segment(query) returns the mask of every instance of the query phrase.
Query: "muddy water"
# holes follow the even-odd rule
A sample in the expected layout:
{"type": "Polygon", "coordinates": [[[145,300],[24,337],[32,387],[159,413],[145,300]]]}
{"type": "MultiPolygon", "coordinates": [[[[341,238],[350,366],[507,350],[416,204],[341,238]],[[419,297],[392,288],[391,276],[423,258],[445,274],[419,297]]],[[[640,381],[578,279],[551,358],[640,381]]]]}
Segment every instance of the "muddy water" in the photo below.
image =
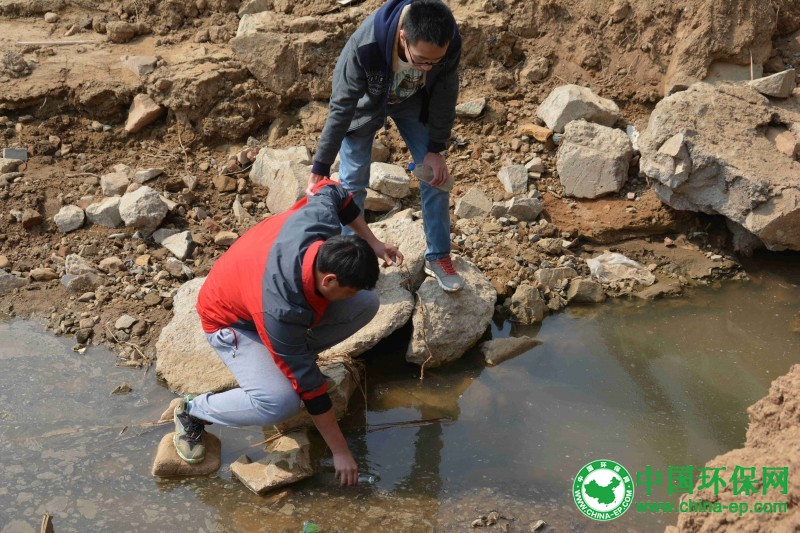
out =
{"type": "MultiPolygon", "coordinates": [[[[377,484],[344,491],[335,487],[321,442],[314,445],[320,474],[290,491],[267,498],[255,496],[233,479],[225,466],[208,480],[156,481],[148,475],[153,452],[165,429],[135,426],[156,419],[172,396],[150,373],[114,367],[112,354],[97,348],[82,356],[70,351],[71,340],[51,337],[33,322],[0,322],[0,532],[35,531],[44,511],[54,515],[57,531],[301,531],[303,521],[314,521],[326,531],[465,531],[476,516],[497,510],[514,531],[528,531],[530,524],[541,518],[559,530],[660,531],[678,517],[637,513],[633,508],[609,525],[584,519],[574,507],[570,491],[574,474],[589,461],[603,457],[618,461],[633,473],[648,466],[665,474],[668,465],[703,465],[708,459],[743,444],[747,422],[745,408],[766,393],[770,382],[800,360],[800,336],[789,329],[792,317],[800,311],[800,257],[782,255],[748,264],[752,282],[698,290],[685,298],[651,303],[626,301],[566,310],[533,329],[494,324],[492,336],[535,335],[545,343],[495,368],[485,368],[473,353],[446,370],[428,370],[423,383],[390,342],[368,357],[368,398],[358,401],[342,425],[362,469],[381,475],[377,484]],[[134,390],[126,396],[113,396],[110,390],[125,380],[134,390]],[[380,424],[424,420],[432,423],[381,429],[380,424]]],[[[224,466],[244,453],[259,459],[259,430],[211,427],[223,442],[224,466]]],[[[635,500],[673,500],[664,487],[653,487],[649,499],[638,486],[635,500]]]]}

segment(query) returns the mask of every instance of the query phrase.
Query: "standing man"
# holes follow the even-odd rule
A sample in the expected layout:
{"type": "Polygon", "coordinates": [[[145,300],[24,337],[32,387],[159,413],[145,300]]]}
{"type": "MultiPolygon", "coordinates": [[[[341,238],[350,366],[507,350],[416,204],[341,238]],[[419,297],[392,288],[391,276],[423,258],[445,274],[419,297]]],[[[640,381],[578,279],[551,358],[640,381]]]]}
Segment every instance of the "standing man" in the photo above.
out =
{"type": "Polygon", "coordinates": [[[330,175],[330,169],[338,151],[340,158],[340,180],[344,188],[353,193],[356,204],[363,210],[369,179],[372,145],[375,134],[389,117],[393,119],[417,166],[428,166],[434,176],[430,183],[420,182],[423,218],[427,243],[425,271],[434,277],[445,291],[454,292],[463,288],[463,281],[455,270],[450,254],[449,192],[437,188],[451,179],[443,154],[453,126],[459,86],[458,69],[461,52],[461,40],[451,10],[441,0],[391,0],[365,20],[348,41],[339,58],[334,72],[330,111],[317,147],[309,180],[309,190],[320,180],[330,175]]]}
{"type": "Polygon", "coordinates": [[[403,257],[396,247],[380,242],[369,229],[350,195],[335,182],[324,180],[316,184],[311,196],[300,200],[287,212],[268,218],[247,231],[214,264],[198,295],[197,310],[208,341],[237,380],[239,388],[182,399],[174,411],[175,432],[174,443],[178,455],[189,464],[204,460],[203,432],[205,424],[216,423],[227,426],[272,425],[290,418],[298,412],[302,401],[321,435],[332,451],[337,477],[343,486],[357,483],[357,466],[338,425],[327,390],[327,380],[316,364],[317,354],[345,339],[363,327],[373,318],[379,307],[378,296],[371,290],[379,279],[378,256],[387,264],[402,263],[403,257]],[[349,226],[358,235],[340,236],[342,226],[349,226]]]}

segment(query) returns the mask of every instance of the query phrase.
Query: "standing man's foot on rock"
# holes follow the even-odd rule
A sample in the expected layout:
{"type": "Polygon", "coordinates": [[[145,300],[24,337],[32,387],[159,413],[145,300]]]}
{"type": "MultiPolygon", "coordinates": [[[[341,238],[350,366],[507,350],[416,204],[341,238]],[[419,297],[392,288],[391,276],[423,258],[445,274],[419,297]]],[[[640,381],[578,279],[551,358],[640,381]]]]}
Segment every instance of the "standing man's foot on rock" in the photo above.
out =
{"type": "Polygon", "coordinates": [[[451,258],[449,255],[442,258],[425,262],[425,270],[426,274],[435,277],[442,289],[447,292],[455,292],[461,290],[464,285],[463,279],[457,274],[451,258]]]}
{"type": "Polygon", "coordinates": [[[179,402],[174,411],[175,433],[173,439],[176,451],[183,461],[192,464],[201,463],[205,457],[205,448],[203,440],[203,435],[205,431],[205,425],[203,421],[189,414],[188,406],[191,396],[186,396],[179,402]]]}

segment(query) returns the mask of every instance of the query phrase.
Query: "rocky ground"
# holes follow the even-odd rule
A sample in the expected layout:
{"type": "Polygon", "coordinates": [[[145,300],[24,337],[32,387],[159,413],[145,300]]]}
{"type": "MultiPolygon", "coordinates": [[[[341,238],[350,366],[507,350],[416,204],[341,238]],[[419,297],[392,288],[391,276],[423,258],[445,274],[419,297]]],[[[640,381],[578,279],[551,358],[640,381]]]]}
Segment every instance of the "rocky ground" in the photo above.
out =
{"type": "MultiPolygon", "coordinates": [[[[653,3],[640,0],[538,2],[460,0],[451,4],[465,39],[459,111],[448,156],[454,180],[451,233],[454,251],[479,269],[497,295],[495,312],[516,321],[535,322],[571,303],[602,302],[607,296],[652,298],[680,294],[685,288],[719,279],[745,277],[735,255],[758,247],[798,249],[798,92],[767,99],[764,87],[681,91],[695,81],[735,80],[777,73],[800,63],[800,8],[790,0],[775,1],[769,10],[753,0],[653,3]],[[588,261],[614,251],[640,263],[636,280],[594,277],[588,261]],[[593,89],[577,100],[597,106],[561,122],[568,113],[556,103],[537,108],[571,83],[593,89]]],[[[216,258],[252,224],[289,206],[308,171],[302,157],[276,157],[270,149],[313,150],[326,117],[332,67],[344,42],[378,0],[347,7],[323,0],[201,0],[191,3],[157,0],[91,3],[66,0],[0,0],[0,82],[0,146],[13,150],[0,159],[0,313],[42,317],[56,333],[75,335],[77,351],[90,343],[113,345],[122,365],[141,366],[157,359],[155,342],[172,315],[173,297],[185,281],[206,275],[216,258]],[[273,161],[290,162],[291,170],[264,176],[273,161]]],[[[371,194],[371,222],[410,208],[405,217],[418,218],[418,184],[405,173],[408,191],[371,194]]],[[[405,168],[411,157],[392,126],[378,135],[373,160],[405,168]]]]}

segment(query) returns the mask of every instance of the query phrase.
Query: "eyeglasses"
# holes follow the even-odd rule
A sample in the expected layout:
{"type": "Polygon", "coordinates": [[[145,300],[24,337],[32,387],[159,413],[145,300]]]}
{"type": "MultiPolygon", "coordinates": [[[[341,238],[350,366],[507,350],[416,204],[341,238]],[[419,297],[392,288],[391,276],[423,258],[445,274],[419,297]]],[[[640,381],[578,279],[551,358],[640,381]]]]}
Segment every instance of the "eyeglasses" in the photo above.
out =
{"type": "Polygon", "coordinates": [[[438,60],[434,62],[422,62],[416,61],[414,55],[409,48],[407,40],[403,38],[404,44],[408,58],[411,64],[417,67],[433,67],[441,63],[444,58],[438,60]]]}

